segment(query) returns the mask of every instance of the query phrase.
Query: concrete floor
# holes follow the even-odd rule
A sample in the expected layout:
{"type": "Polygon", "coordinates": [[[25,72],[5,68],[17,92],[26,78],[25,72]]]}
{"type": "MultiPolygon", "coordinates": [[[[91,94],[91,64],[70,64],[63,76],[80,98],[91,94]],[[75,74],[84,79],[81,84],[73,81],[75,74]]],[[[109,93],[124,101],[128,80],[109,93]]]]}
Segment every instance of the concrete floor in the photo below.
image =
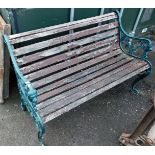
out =
{"type": "MultiPolygon", "coordinates": [[[[90,101],[79,107],[63,115],[48,123],[46,127],[45,141],[47,145],[111,145],[120,145],[118,139],[122,132],[131,132],[136,126],[138,122],[150,106],[151,88],[144,81],[139,84],[141,92],[138,96],[132,94],[128,91],[133,80],[132,78],[124,83],[106,92],[90,101]]],[[[30,116],[27,112],[23,112],[20,107],[19,102],[19,97],[15,81],[11,86],[10,98],[2,105],[0,105],[0,145],[38,145],[37,135],[37,131],[33,122],[30,116]]]]}

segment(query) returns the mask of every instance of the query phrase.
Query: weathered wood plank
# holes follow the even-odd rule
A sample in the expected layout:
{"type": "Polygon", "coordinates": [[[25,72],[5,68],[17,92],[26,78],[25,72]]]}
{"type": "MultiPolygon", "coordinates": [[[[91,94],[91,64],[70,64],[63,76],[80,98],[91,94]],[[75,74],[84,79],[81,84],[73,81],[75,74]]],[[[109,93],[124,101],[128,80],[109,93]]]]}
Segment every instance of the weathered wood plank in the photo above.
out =
{"type": "MultiPolygon", "coordinates": [[[[71,45],[79,48],[80,46],[81,48],[86,45],[84,44],[94,43],[92,42],[97,42],[102,39],[105,39],[106,41],[105,37],[109,37],[115,35],[117,36],[114,36],[118,38],[118,36],[116,32],[112,33],[108,35],[107,34],[102,36],[103,35],[98,36],[100,35],[95,35],[91,37],[89,37],[76,41],[75,41],[72,43],[63,45],[53,48],[32,54],[29,56],[25,56],[21,58],[17,59],[17,61],[19,64],[20,65],[31,63],[37,60],[39,60],[47,58],[51,56],[53,56],[57,54],[61,54],[62,52],[67,51],[67,52],[71,50],[69,47],[71,45]]],[[[70,53],[71,52],[67,53],[70,54],[70,53]]],[[[117,42],[117,39],[116,40],[117,42]]]]}
{"type": "Polygon", "coordinates": [[[77,65],[87,61],[90,61],[90,59],[95,59],[97,57],[107,53],[111,50],[116,49],[120,48],[119,47],[117,44],[111,45],[112,46],[108,46],[98,50],[96,50],[92,52],[87,53],[83,55],[79,56],[76,57],[60,63],[44,68],[32,73],[26,75],[30,81],[38,79],[46,76],[50,74],[54,74],[52,73],[60,71],[63,69],[67,69],[68,67],[72,67],[73,65],[77,65]]]}
{"type": "MultiPolygon", "coordinates": [[[[8,49],[6,45],[4,45],[4,87],[5,85],[4,90],[3,96],[4,94],[4,99],[8,98],[9,96],[9,87],[10,73],[10,57],[8,49]]],[[[5,26],[4,33],[6,35],[10,35],[11,33],[11,25],[10,24],[6,24],[5,26]]]]}
{"type": "Polygon", "coordinates": [[[3,34],[5,34],[10,35],[11,31],[10,25],[6,24],[2,17],[0,15],[0,103],[3,103],[5,98],[7,98],[9,95],[9,81],[10,65],[10,60],[9,55],[7,49],[4,45],[3,40],[3,34]]]}
{"type": "Polygon", "coordinates": [[[25,37],[25,40],[30,37],[31,39],[31,37],[36,35],[37,34],[42,34],[40,33],[44,34],[41,36],[47,35],[46,32],[55,31],[60,29],[60,31],[60,32],[64,32],[62,31],[61,30],[63,29],[67,30],[74,29],[80,27],[87,26],[87,24],[91,23],[93,24],[98,23],[102,21],[113,19],[117,18],[116,14],[113,12],[111,13],[105,14],[101,16],[98,16],[89,18],[76,21],[67,23],[61,24],[54,26],[52,26],[48,27],[35,30],[25,32],[18,34],[16,34],[9,36],[10,41],[12,40],[19,39],[23,37],[25,37]]]}
{"type": "MultiPolygon", "coordinates": [[[[102,69],[95,72],[91,74],[88,74],[86,77],[82,78],[81,78],[70,83],[67,83],[67,84],[57,88],[53,90],[39,96],[38,97],[38,103],[43,102],[43,101],[49,99],[47,98],[52,98],[53,100],[53,97],[61,93],[69,90],[73,88],[83,84],[88,81],[94,79],[99,76],[100,76],[105,73],[107,74],[107,72],[109,72],[121,66],[126,64],[127,63],[131,61],[131,59],[123,59],[123,60],[109,66],[102,68],[102,69]]],[[[76,88],[72,91],[68,91],[70,92],[73,92],[76,88]]],[[[133,65],[133,62],[132,63],[133,65]]]]}
{"type": "MultiPolygon", "coordinates": [[[[88,36],[93,34],[97,34],[95,33],[100,32],[104,30],[109,30],[109,31],[105,33],[107,34],[108,32],[110,33],[114,31],[114,30],[111,29],[118,27],[118,23],[112,23],[104,25],[103,25],[99,27],[89,28],[91,29],[82,30],[82,31],[69,34],[58,37],[43,41],[29,45],[22,47],[18,48],[14,50],[15,56],[20,56],[22,55],[31,53],[35,51],[43,49],[48,47],[48,48],[58,44],[61,44],[67,42],[72,41],[76,39],[83,38],[81,37],[88,36]]],[[[116,28],[115,31],[117,30],[116,28]]],[[[104,33],[103,34],[104,36],[104,33]]]]}
{"type": "MultiPolygon", "coordinates": [[[[34,88],[38,88],[45,85],[50,83],[56,80],[69,75],[77,72],[85,68],[89,67],[105,60],[107,60],[107,59],[119,54],[120,53],[122,52],[119,50],[114,51],[110,52],[110,55],[109,53],[101,56],[95,59],[93,59],[84,63],[78,65],[67,69],[53,75],[51,75],[47,77],[43,78],[40,80],[33,82],[32,81],[32,85],[34,88]]],[[[25,77],[28,79],[30,79],[27,76],[25,77]]]]}
{"type": "MultiPolygon", "coordinates": [[[[119,68],[122,68],[119,71],[115,70],[109,73],[92,80],[92,81],[87,82],[87,84],[86,88],[83,89],[83,85],[80,87],[78,92],[72,95],[65,98],[65,99],[58,101],[60,102],[55,102],[44,108],[40,110],[39,109],[40,113],[41,116],[45,116],[73,102],[74,102],[79,99],[86,96],[86,95],[90,94],[95,91],[102,88],[103,87],[119,79],[127,74],[128,74],[136,70],[144,67],[145,66],[144,63],[139,63],[133,64],[132,62],[132,65],[130,64],[125,65],[119,68]]],[[[44,105],[46,102],[50,103],[50,99],[46,101],[45,100],[44,105]]]]}
{"type": "MultiPolygon", "coordinates": [[[[118,62],[118,61],[122,61],[121,60],[126,58],[126,55],[122,54],[120,55],[119,55],[116,57],[112,59],[105,61],[104,62],[92,67],[83,70],[68,77],[62,79],[46,86],[39,88],[37,91],[38,96],[46,92],[50,91],[63,85],[74,81],[84,77],[101,69],[108,66],[109,65],[111,65],[118,62]]],[[[129,59],[131,59],[130,57],[129,59]]]]}
{"type": "Polygon", "coordinates": [[[0,66],[0,104],[4,102],[3,95],[3,78],[4,72],[4,68],[1,68],[0,66]]]}
{"type": "Polygon", "coordinates": [[[134,72],[131,73],[124,76],[118,80],[113,82],[98,90],[93,92],[92,93],[87,95],[87,96],[76,101],[58,110],[53,113],[50,113],[46,116],[45,116],[43,120],[44,120],[44,123],[46,123],[55,118],[63,114],[64,113],[65,113],[74,108],[91,99],[108,90],[125,81],[142,72],[147,69],[146,65],[145,67],[143,67],[139,69],[134,72]]]}
{"type": "MultiPolygon", "coordinates": [[[[34,63],[30,65],[24,66],[26,67],[21,67],[20,70],[21,70],[23,74],[27,74],[31,72],[33,72],[37,70],[53,64],[56,63],[61,62],[59,61],[65,60],[65,61],[75,56],[78,56],[80,54],[84,54],[84,53],[89,51],[87,50],[91,50],[104,46],[111,44],[109,43],[113,44],[117,42],[118,40],[117,41],[117,36],[114,37],[93,43],[82,47],[77,49],[66,52],[59,55],[58,55],[45,59],[42,60],[34,63]]],[[[18,63],[19,65],[20,66],[24,64],[25,57],[23,58],[19,59],[23,61],[19,61],[23,63],[18,63]]],[[[29,60],[33,57],[29,56],[29,60]]]]}
{"type": "Polygon", "coordinates": [[[3,95],[3,88],[4,90],[3,86],[4,74],[4,49],[2,36],[3,34],[3,29],[4,29],[2,25],[1,24],[1,20],[2,20],[0,15],[0,104],[4,102],[3,95]]]}
{"type": "MultiPolygon", "coordinates": [[[[62,28],[63,29],[58,29],[54,31],[46,32],[48,31],[41,33],[35,34],[31,36],[28,36],[13,40],[11,40],[12,45],[13,44],[18,43],[25,41],[23,42],[30,40],[46,36],[49,36],[57,33],[64,32],[68,30],[73,30],[72,28],[78,27],[78,25],[74,25],[74,26],[62,28]]],[[[90,32],[89,28],[86,32],[85,30],[85,34],[87,34],[88,36],[89,33],[92,34],[94,32],[96,31],[97,33],[101,31],[106,30],[117,27],[118,26],[118,22],[113,22],[115,23],[106,24],[101,26],[100,24],[98,27],[94,28],[91,29],[92,33],[90,33],[90,32]]],[[[83,24],[84,26],[86,25],[90,25],[93,23],[88,22],[90,23],[85,24],[87,23],[83,24]]],[[[67,38],[63,37],[63,38],[59,40],[66,40],[64,39],[68,40],[67,38]]],[[[109,17],[107,21],[113,18],[109,17]]],[[[81,28],[82,26],[82,24],[78,24],[80,25],[81,28]]],[[[70,37],[73,37],[71,34],[70,37]]],[[[78,35],[78,34],[79,33],[75,34],[78,35]]]]}
{"type": "MultiPolygon", "coordinates": [[[[138,70],[138,67],[137,67],[140,63],[133,61],[135,62],[130,62],[126,64],[123,66],[121,66],[114,70],[91,80],[85,83],[70,90],[66,92],[65,91],[62,95],[60,94],[57,98],[57,96],[53,98],[47,99],[46,101],[42,102],[37,105],[38,110],[42,111],[42,109],[48,107],[53,106],[53,103],[56,107],[58,105],[57,109],[58,108],[62,108],[58,106],[62,105],[57,102],[60,102],[62,103],[63,99],[64,101],[68,96],[68,98],[72,98],[72,95],[78,97],[79,97],[79,94],[77,93],[87,93],[88,90],[89,91],[94,91],[94,89],[98,89],[98,87],[94,86],[93,85],[98,83],[98,82],[102,81],[103,83],[102,85],[104,86],[103,84],[109,84],[105,82],[108,81],[106,82],[110,82],[109,83],[114,81],[111,81],[116,79],[114,79],[113,75],[115,75],[117,79],[117,77],[120,73],[121,75],[125,72],[127,72],[126,70],[130,68],[135,66],[135,64],[138,70]],[[113,77],[113,79],[111,80],[111,77],[113,77]],[[59,96],[60,98],[60,99],[58,98],[59,96]],[[82,91],[84,90],[85,92],[82,91]],[[93,86],[93,88],[91,87],[93,86]],[[85,91],[86,89],[87,91],[85,91]]],[[[45,112],[46,110],[42,112],[46,115],[45,112]]],[[[67,103],[69,100],[73,100],[72,99],[68,99],[67,103]]],[[[141,64],[141,66],[144,66],[144,64],[141,64]]],[[[63,104],[67,104],[66,102],[63,104]]],[[[129,71],[128,73],[130,73],[129,71]]]]}

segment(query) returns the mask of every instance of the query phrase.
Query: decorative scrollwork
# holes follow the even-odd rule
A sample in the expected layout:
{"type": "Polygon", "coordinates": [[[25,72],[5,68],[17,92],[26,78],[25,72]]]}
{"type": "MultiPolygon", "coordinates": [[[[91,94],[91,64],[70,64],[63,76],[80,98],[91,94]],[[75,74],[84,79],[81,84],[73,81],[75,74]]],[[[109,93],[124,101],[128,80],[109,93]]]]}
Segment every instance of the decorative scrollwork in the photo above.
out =
{"type": "Polygon", "coordinates": [[[17,79],[19,92],[20,92],[21,100],[21,105],[24,111],[24,109],[25,109],[29,111],[35,123],[38,130],[38,138],[40,143],[43,144],[43,135],[45,131],[45,129],[43,121],[41,117],[36,109],[37,99],[37,92],[32,86],[30,82],[28,81],[27,80],[20,71],[13,53],[13,48],[9,41],[8,36],[4,35],[4,40],[8,48],[12,62],[13,64],[17,79]]]}
{"type": "Polygon", "coordinates": [[[120,47],[124,53],[125,53],[137,59],[139,59],[145,61],[149,66],[149,68],[145,71],[143,73],[139,74],[137,80],[136,78],[132,85],[132,89],[131,89],[133,93],[138,94],[139,91],[138,90],[136,87],[137,83],[142,79],[143,79],[151,73],[152,69],[152,65],[150,61],[148,59],[148,54],[152,49],[152,43],[149,39],[143,38],[135,37],[132,35],[127,34],[123,28],[122,25],[121,21],[121,17],[118,11],[115,12],[117,13],[119,20],[119,41],[120,47]]]}
{"type": "Polygon", "coordinates": [[[138,57],[139,58],[143,60],[147,59],[149,51],[153,50],[152,49],[152,46],[150,41],[146,39],[133,37],[126,34],[121,30],[120,33],[120,46],[124,52],[132,56],[138,57]],[[142,53],[141,54],[139,57],[138,53],[142,53]]]}

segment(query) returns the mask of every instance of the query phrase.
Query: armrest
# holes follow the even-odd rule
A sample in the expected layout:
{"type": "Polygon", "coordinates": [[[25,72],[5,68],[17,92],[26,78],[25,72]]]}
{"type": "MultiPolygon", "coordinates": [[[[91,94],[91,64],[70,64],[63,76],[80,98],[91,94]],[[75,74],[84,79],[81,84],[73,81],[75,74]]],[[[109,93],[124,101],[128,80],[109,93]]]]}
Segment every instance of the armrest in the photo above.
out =
{"type": "Polygon", "coordinates": [[[32,86],[30,82],[24,77],[20,70],[18,66],[15,58],[13,54],[13,46],[11,45],[7,35],[5,35],[3,36],[4,40],[4,41],[7,46],[11,59],[11,61],[12,61],[15,72],[17,78],[17,82],[18,82],[20,87],[22,87],[22,88],[30,101],[33,103],[36,103],[37,102],[36,98],[37,92],[32,86]]]}
{"type": "Polygon", "coordinates": [[[150,39],[144,38],[135,37],[126,33],[122,26],[121,19],[118,11],[115,12],[118,14],[119,20],[120,31],[119,32],[119,40],[120,48],[125,52],[131,56],[139,58],[143,60],[146,60],[148,56],[148,54],[151,50],[152,52],[152,43],[150,39]],[[142,51],[143,54],[141,56],[137,56],[137,52],[139,51],[142,51]]]}

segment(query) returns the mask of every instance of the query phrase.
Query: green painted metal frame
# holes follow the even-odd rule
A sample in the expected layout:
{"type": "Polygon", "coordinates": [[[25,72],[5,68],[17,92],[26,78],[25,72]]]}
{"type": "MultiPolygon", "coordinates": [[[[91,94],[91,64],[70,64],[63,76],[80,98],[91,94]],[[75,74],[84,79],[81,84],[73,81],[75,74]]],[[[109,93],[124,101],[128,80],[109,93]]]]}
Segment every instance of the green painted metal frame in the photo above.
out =
{"type": "Polygon", "coordinates": [[[137,79],[135,79],[132,85],[132,89],[131,90],[134,94],[138,94],[139,92],[136,86],[139,81],[143,79],[147,76],[152,72],[152,65],[150,61],[148,59],[148,55],[152,50],[152,43],[150,39],[137,37],[127,34],[123,28],[120,16],[120,12],[119,11],[115,11],[118,16],[119,24],[119,45],[122,51],[130,56],[134,57],[134,58],[142,60],[146,62],[149,66],[149,68],[145,71],[143,73],[139,74],[137,79]],[[143,50],[143,54],[140,56],[139,57],[136,53],[140,50],[143,50]],[[134,41],[138,42],[135,44],[134,41]],[[137,44],[138,43],[138,46],[137,44]]]}
{"type": "MultiPolygon", "coordinates": [[[[36,107],[37,99],[37,91],[33,88],[31,84],[23,75],[20,71],[13,53],[13,46],[10,44],[8,36],[4,35],[4,41],[6,44],[8,48],[10,55],[14,68],[16,74],[19,92],[20,92],[21,100],[21,106],[23,110],[28,110],[30,113],[37,127],[38,131],[38,138],[39,142],[43,145],[43,134],[45,133],[45,129],[44,124],[42,119],[37,111],[36,107]]],[[[145,77],[151,73],[152,64],[148,61],[147,56],[150,51],[151,51],[152,45],[150,40],[149,39],[134,37],[127,34],[124,30],[121,23],[121,19],[118,11],[116,11],[117,14],[119,18],[119,44],[122,51],[129,55],[137,59],[140,59],[146,61],[149,65],[150,66],[149,69],[139,76],[133,83],[132,89],[134,92],[138,92],[136,88],[135,89],[135,84],[141,79],[145,77]],[[140,57],[136,56],[135,53],[139,48],[143,49],[144,51],[143,55],[140,57]],[[139,45],[137,46],[132,44],[133,42],[133,40],[135,40],[139,41],[139,45]],[[127,49],[127,53],[125,51],[122,45],[122,43],[126,45],[128,50],[127,49]]]]}
{"type": "Polygon", "coordinates": [[[19,92],[20,92],[21,102],[21,106],[24,111],[27,110],[29,111],[37,127],[38,131],[38,139],[42,146],[43,144],[43,135],[45,131],[45,129],[42,118],[40,116],[37,111],[36,107],[37,99],[37,91],[33,88],[31,84],[23,75],[20,71],[20,70],[16,62],[16,60],[13,54],[13,47],[10,43],[8,37],[9,36],[4,35],[4,41],[6,44],[8,48],[9,52],[14,68],[17,80],[19,92]]]}

